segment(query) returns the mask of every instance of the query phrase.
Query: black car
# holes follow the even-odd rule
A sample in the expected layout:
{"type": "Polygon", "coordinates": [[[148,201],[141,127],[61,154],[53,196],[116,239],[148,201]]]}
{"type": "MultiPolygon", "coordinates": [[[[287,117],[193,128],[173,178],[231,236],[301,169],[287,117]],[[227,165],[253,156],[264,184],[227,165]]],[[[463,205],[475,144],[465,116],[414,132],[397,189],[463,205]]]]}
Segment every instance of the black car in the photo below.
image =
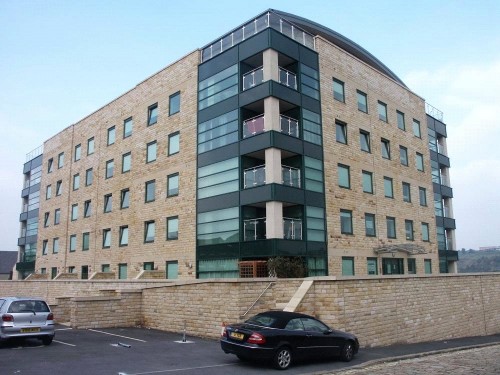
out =
{"type": "Polygon", "coordinates": [[[241,360],[272,360],[273,365],[278,369],[287,369],[295,359],[323,358],[337,356],[344,361],[351,361],[354,355],[358,352],[359,346],[358,340],[354,335],[329,328],[326,324],[311,316],[299,313],[280,311],[268,311],[257,315],[242,323],[227,325],[223,330],[220,341],[222,350],[226,353],[234,354],[241,360]]]}

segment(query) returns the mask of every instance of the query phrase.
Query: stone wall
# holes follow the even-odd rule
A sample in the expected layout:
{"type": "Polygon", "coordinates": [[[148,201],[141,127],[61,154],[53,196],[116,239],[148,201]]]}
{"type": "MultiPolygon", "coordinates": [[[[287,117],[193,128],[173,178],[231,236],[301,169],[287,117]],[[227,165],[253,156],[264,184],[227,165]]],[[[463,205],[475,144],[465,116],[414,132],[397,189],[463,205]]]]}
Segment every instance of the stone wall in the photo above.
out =
{"type": "MultiPolygon", "coordinates": [[[[500,273],[482,274],[401,277],[347,278],[338,279],[330,277],[313,278],[314,283],[303,297],[296,310],[316,316],[335,328],[355,333],[364,347],[441,340],[460,337],[500,334],[500,273]]],[[[57,321],[61,323],[68,322],[73,328],[98,328],[140,325],[181,334],[185,328],[188,335],[218,339],[223,323],[241,321],[256,313],[270,309],[276,309],[291,299],[304,279],[212,279],[170,283],[163,281],[60,281],[0,281],[1,295],[34,295],[46,298],[52,305],[57,321]]]]}

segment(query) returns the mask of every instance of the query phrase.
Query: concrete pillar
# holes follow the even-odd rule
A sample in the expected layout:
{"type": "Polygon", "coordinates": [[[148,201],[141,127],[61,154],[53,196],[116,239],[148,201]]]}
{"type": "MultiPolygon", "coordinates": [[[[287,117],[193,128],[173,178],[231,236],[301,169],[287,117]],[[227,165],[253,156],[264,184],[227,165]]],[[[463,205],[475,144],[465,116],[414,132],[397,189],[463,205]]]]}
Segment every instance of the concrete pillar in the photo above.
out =
{"type": "Polygon", "coordinates": [[[280,115],[279,100],[274,97],[268,97],[264,99],[264,126],[266,131],[274,130],[279,132],[281,131],[280,120],[280,115]]]}
{"type": "Polygon", "coordinates": [[[263,52],[263,82],[273,80],[278,82],[279,80],[278,54],[275,50],[269,49],[263,52]]]}
{"type": "Polygon", "coordinates": [[[269,148],[265,150],[265,172],[266,184],[275,183],[282,184],[281,158],[281,150],[274,148],[269,148]]]}
{"type": "Polygon", "coordinates": [[[283,238],[283,202],[272,201],[270,202],[266,202],[266,239],[275,238],[283,238]]]}

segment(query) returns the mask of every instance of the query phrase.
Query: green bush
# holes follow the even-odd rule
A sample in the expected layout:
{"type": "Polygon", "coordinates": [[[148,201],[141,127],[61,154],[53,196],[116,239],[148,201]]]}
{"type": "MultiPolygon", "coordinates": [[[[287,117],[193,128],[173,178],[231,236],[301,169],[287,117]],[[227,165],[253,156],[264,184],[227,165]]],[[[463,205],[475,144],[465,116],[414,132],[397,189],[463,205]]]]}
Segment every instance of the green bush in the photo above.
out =
{"type": "Polygon", "coordinates": [[[268,260],[267,264],[269,275],[278,277],[279,278],[302,278],[307,276],[307,269],[304,263],[304,260],[300,257],[273,257],[268,260]]]}

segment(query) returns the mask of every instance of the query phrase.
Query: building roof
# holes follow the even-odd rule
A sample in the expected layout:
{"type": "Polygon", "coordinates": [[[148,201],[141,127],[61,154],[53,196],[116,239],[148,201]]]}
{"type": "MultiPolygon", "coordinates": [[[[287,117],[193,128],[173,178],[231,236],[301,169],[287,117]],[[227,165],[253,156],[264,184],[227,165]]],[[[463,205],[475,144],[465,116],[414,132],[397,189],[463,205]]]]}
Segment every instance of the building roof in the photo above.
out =
{"type": "Polygon", "coordinates": [[[403,81],[384,64],[369,52],[359,45],[342,35],[324,26],[317,23],[295,15],[277,10],[271,9],[269,11],[273,12],[309,33],[313,35],[317,35],[322,37],[341,48],[347,52],[361,60],[375,69],[406,87],[403,81]]]}
{"type": "Polygon", "coordinates": [[[12,270],[14,266],[17,261],[17,252],[15,251],[0,251],[0,274],[9,274],[12,270]]]}

